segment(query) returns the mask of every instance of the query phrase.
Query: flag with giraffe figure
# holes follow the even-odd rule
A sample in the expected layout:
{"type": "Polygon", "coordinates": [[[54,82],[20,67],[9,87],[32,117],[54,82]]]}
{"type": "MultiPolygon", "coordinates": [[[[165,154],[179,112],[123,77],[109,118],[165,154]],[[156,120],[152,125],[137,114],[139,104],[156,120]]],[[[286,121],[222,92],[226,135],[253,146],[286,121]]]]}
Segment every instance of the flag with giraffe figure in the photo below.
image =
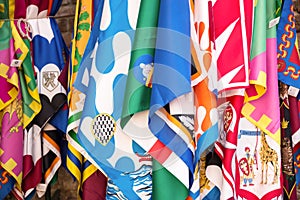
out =
{"type": "Polygon", "coordinates": [[[236,190],[238,198],[260,199],[266,200],[271,199],[278,199],[282,198],[282,188],[281,165],[281,152],[280,145],[267,134],[256,127],[244,117],[240,119],[236,157],[237,161],[236,176],[236,190]]]}

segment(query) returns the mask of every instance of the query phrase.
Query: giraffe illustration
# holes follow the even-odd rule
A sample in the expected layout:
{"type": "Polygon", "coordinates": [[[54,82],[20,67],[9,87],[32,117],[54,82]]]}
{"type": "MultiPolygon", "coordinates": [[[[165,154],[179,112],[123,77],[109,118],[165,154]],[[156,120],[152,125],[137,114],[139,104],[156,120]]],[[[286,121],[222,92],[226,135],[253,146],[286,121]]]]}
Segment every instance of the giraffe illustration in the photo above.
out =
{"type": "Polygon", "coordinates": [[[273,165],[274,169],[274,176],[272,184],[279,182],[278,181],[278,168],[279,170],[278,161],[278,155],[276,151],[269,146],[266,140],[266,138],[265,133],[261,132],[261,146],[259,154],[260,154],[261,165],[262,170],[261,179],[261,184],[267,184],[268,170],[268,163],[270,163],[273,165]],[[264,178],[265,176],[265,180],[264,182],[264,178]]]}

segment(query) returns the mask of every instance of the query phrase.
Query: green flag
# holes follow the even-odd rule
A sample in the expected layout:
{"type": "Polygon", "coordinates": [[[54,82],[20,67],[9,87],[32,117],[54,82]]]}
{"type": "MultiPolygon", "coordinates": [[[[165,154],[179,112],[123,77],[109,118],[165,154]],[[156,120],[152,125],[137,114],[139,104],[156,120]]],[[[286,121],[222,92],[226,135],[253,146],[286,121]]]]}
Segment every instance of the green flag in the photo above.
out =
{"type": "Polygon", "coordinates": [[[153,171],[152,182],[153,186],[152,191],[152,200],[161,199],[185,199],[188,195],[188,191],[184,184],[173,174],[164,165],[171,167],[173,166],[167,164],[166,160],[160,158],[160,153],[164,147],[159,147],[162,149],[155,149],[160,143],[148,127],[148,111],[150,107],[151,92],[152,86],[151,80],[154,67],[154,56],[156,44],[157,33],[157,28],[160,6],[160,0],[144,1],[141,2],[135,35],[127,81],[126,90],[123,107],[121,125],[124,131],[138,144],[153,157],[153,171]],[[174,192],[174,188],[176,188],[176,192],[174,192]]]}
{"type": "Polygon", "coordinates": [[[123,128],[130,118],[131,115],[149,109],[151,92],[151,76],[153,68],[153,60],[155,48],[156,40],[156,30],[158,18],[159,5],[160,1],[158,0],[153,0],[151,1],[142,1],[140,7],[139,15],[135,35],[133,47],[131,54],[131,58],[126,88],[126,92],[124,100],[123,110],[122,117],[121,125],[123,128]]]}
{"type": "Polygon", "coordinates": [[[155,160],[153,160],[152,167],[153,171],[152,176],[153,182],[152,195],[152,199],[155,200],[165,200],[169,199],[176,200],[182,200],[186,199],[188,195],[188,191],[186,187],[172,174],[158,162],[155,160]]]}

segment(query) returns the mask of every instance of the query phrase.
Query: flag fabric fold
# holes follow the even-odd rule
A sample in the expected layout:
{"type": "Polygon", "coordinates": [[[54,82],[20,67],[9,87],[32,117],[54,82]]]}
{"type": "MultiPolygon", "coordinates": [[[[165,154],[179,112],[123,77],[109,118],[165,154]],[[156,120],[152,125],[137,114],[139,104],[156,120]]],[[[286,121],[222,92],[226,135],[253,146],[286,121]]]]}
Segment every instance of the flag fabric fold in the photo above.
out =
{"type": "Polygon", "coordinates": [[[204,158],[205,162],[202,166],[205,165],[205,175],[202,175],[202,180],[207,182],[202,184],[202,190],[206,196],[202,194],[203,199],[211,197],[213,199],[237,199],[237,160],[236,155],[238,148],[238,135],[240,118],[242,117],[241,112],[243,105],[245,88],[249,86],[249,56],[248,54],[251,40],[252,8],[252,1],[236,1],[233,9],[227,1],[219,0],[212,4],[214,39],[213,37],[214,45],[212,51],[212,61],[216,60],[217,75],[218,73],[217,91],[218,97],[215,103],[217,120],[215,129],[218,131],[218,138],[214,145],[213,153],[208,155],[204,158]],[[210,191],[216,196],[210,196],[210,191]],[[226,10],[229,12],[224,12],[226,10]]]}
{"type": "MultiPolygon", "coordinates": [[[[251,48],[251,52],[258,52],[258,56],[250,58],[250,66],[251,72],[257,71],[258,75],[260,73],[267,74],[268,77],[264,79],[264,83],[266,90],[262,97],[256,99],[246,98],[245,103],[242,110],[243,115],[260,129],[271,136],[274,140],[280,143],[280,132],[279,105],[279,101],[272,101],[273,98],[278,99],[278,85],[273,83],[277,82],[277,72],[273,70],[276,69],[277,65],[276,54],[276,28],[275,26],[268,28],[269,23],[267,20],[276,18],[276,2],[272,3],[263,1],[257,1],[257,3],[255,6],[254,15],[256,16],[256,20],[260,20],[260,23],[254,23],[253,32],[253,40],[251,48]],[[263,13],[265,14],[261,18],[256,15],[263,13]],[[265,102],[269,103],[268,109],[265,108],[265,102]],[[263,29],[265,31],[256,36],[256,31],[260,33],[263,29]],[[263,41],[261,42],[255,42],[256,38],[263,41]],[[255,44],[265,44],[260,46],[255,46],[255,44]],[[259,56],[262,59],[258,59],[259,56]]],[[[255,85],[250,85],[249,89],[246,90],[246,95],[250,96],[252,91],[251,86],[255,88],[255,85]]]]}
{"type": "MultiPolygon", "coordinates": [[[[73,84],[76,79],[77,75],[85,49],[89,39],[92,27],[94,24],[94,16],[98,9],[102,15],[103,1],[97,3],[100,4],[96,7],[93,5],[98,1],[80,1],[78,0],[76,6],[76,14],[74,24],[74,36],[72,41],[71,54],[71,60],[69,72],[70,74],[69,87],[69,91],[68,95],[69,99],[69,112],[67,132],[68,148],[66,166],[68,170],[77,181],[78,183],[78,195],[84,199],[105,199],[106,193],[107,178],[95,165],[90,162],[91,158],[79,143],[76,136],[85,99],[83,94],[78,90],[73,87],[73,84]],[[97,188],[93,189],[95,184],[98,184],[101,189],[97,188]],[[88,158],[89,159],[84,158],[83,154],[88,158]]],[[[96,17],[101,18],[98,13],[96,17]]]]}
{"type": "Polygon", "coordinates": [[[151,163],[146,159],[139,159],[142,157],[146,157],[143,150],[127,136],[124,133],[120,127],[120,120],[126,80],[128,71],[131,49],[140,1],[104,1],[103,10],[101,17],[100,27],[95,27],[96,31],[91,33],[91,39],[97,42],[93,44],[89,43],[87,47],[89,51],[86,57],[87,61],[83,60],[75,81],[74,87],[85,95],[84,107],[77,135],[79,142],[101,169],[109,178],[107,186],[107,198],[112,198],[117,197],[125,199],[151,198],[151,163]],[[86,65],[89,59],[92,65],[86,65]],[[139,184],[142,178],[143,185],[139,184]],[[100,156],[97,152],[102,152],[100,156]]]}
{"type": "MultiPolygon", "coordinates": [[[[29,39],[31,40],[32,57],[39,95],[42,107],[39,113],[32,122],[25,129],[27,139],[24,145],[24,171],[23,190],[26,197],[30,198],[33,192],[37,191],[38,197],[44,195],[48,185],[61,164],[60,143],[62,136],[59,131],[52,131],[43,130],[44,126],[50,127],[48,123],[62,107],[66,101],[66,90],[64,84],[61,80],[62,73],[67,64],[68,52],[65,45],[57,25],[55,19],[47,17],[50,15],[55,15],[62,1],[31,1],[26,3],[20,2],[25,8],[21,11],[26,13],[26,22],[31,28],[31,35],[29,39]]],[[[61,120],[59,124],[66,124],[67,118],[61,120]]],[[[51,121],[52,126],[56,126],[55,122],[51,121]]]]}
{"type": "MultiPolygon", "coordinates": [[[[281,162],[281,156],[280,145],[281,141],[280,124],[280,116],[278,88],[277,65],[276,38],[276,26],[270,22],[279,15],[280,6],[274,1],[263,1],[257,1],[254,5],[254,15],[253,34],[250,58],[250,80],[264,80],[262,87],[254,82],[246,89],[245,96],[246,96],[242,111],[243,116],[254,125],[258,129],[256,137],[248,137],[247,142],[239,139],[238,146],[238,153],[241,155],[242,151],[248,160],[248,165],[254,165],[249,162],[249,158],[254,154],[256,159],[258,169],[252,171],[255,175],[252,183],[249,177],[244,178],[245,183],[238,186],[237,196],[242,198],[251,195],[255,199],[281,198],[282,187],[281,162]],[[255,191],[247,185],[249,180],[249,185],[254,184],[254,188],[260,188],[255,191]],[[271,159],[274,168],[267,168],[271,159]],[[258,90],[259,87],[265,91],[258,90]],[[272,187],[269,186],[271,181],[272,187]],[[258,91],[261,91],[260,96],[258,91]],[[261,79],[258,77],[265,77],[261,79]]],[[[249,176],[245,171],[247,164],[243,164],[242,158],[238,155],[240,169],[240,173],[249,176]]]]}
{"type": "Polygon", "coordinates": [[[0,0],[0,199],[5,199],[10,192],[17,199],[31,199],[35,196],[50,198],[50,184],[55,183],[59,168],[65,167],[76,182],[78,199],[144,199],[163,200],[254,199],[297,199],[297,188],[300,182],[300,57],[293,0],[287,0],[150,0],[95,0],[91,1],[77,0],[70,54],[54,17],[64,1],[60,0],[0,0]]]}
{"type": "MultiPolygon", "coordinates": [[[[3,173],[9,173],[10,176],[6,176],[10,179],[13,178],[19,188],[21,187],[23,174],[22,173],[22,168],[23,164],[22,160],[23,150],[22,148],[23,144],[23,105],[21,88],[18,69],[24,61],[27,54],[28,50],[23,42],[13,21],[3,20],[5,21],[1,21],[0,28],[1,34],[0,39],[2,44],[0,48],[1,53],[0,60],[1,69],[0,70],[0,74],[1,86],[3,86],[3,90],[1,90],[0,105],[0,117],[1,115],[0,124],[1,139],[0,144],[0,166],[4,169],[3,173]]],[[[14,12],[15,6],[4,1],[1,2],[2,8],[1,19],[9,19],[14,17],[14,12]]],[[[10,180],[10,184],[12,184],[12,180],[10,180]]]]}
{"type": "Polygon", "coordinates": [[[205,175],[205,158],[207,153],[211,151],[211,148],[218,137],[218,130],[217,123],[218,115],[216,107],[217,105],[216,99],[217,87],[217,66],[215,60],[213,60],[212,53],[214,47],[213,20],[211,17],[213,14],[212,5],[211,1],[197,1],[194,1],[193,17],[191,20],[194,24],[191,28],[191,39],[192,41],[191,46],[192,62],[195,66],[191,77],[194,95],[194,105],[195,109],[194,118],[194,139],[196,145],[194,163],[195,167],[194,178],[194,182],[190,191],[190,197],[194,199],[209,197],[215,191],[212,185],[208,186],[209,184],[207,177],[205,175]]]}
{"type": "Polygon", "coordinates": [[[288,0],[283,2],[282,10],[281,12],[280,19],[277,30],[277,47],[278,69],[278,79],[286,84],[290,85],[294,87],[300,88],[300,59],[299,48],[297,39],[297,35],[295,23],[294,9],[293,0],[288,0]]]}
{"type": "Polygon", "coordinates": [[[292,122],[291,119],[290,106],[288,94],[288,87],[285,83],[279,82],[280,105],[280,109],[281,131],[281,150],[282,154],[281,156],[282,162],[283,184],[284,198],[287,199],[297,199],[296,182],[296,176],[294,168],[293,159],[294,159],[293,154],[293,144],[292,137],[294,133],[291,127],[292,122]]]}
{"type": "Polygon", "coordinates": [[[190,32],[190,7],[188,1],[183,1],[172,3],[169,1],[161,1],[160,3],[156,43],[154,57],[154,67],[152,77],[152,87],[149,114],[149,127],[151,131],[162,145],[167,147],[170,152],[165,159],[159,162],[172,158],[179,161],[179,166],[174,168],[171,172],[188,190],[192,184],[192,179],[194,168],[193,163],[194,149],[195,147],[192,133],[193,131],[193,95],[191,91],[191,75],[190,32]],[[171,41],[179,41],[175,43],[171,41]]]}

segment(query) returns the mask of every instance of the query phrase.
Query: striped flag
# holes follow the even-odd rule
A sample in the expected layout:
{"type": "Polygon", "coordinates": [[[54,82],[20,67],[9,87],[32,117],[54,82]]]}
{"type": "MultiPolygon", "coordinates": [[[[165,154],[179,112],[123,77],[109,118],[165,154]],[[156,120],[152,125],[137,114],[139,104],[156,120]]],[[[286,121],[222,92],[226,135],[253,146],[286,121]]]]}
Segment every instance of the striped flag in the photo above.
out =
{"type": "Polygon", "coordinates": [[[81,192],[80,196],[84,199],[105,199],[106,197],[107,177],[93,164],[86,159],[84,159],[82,173],[82,179],[81,192]],[[99,187],[94,187],[96,185],[99,187]]]}

